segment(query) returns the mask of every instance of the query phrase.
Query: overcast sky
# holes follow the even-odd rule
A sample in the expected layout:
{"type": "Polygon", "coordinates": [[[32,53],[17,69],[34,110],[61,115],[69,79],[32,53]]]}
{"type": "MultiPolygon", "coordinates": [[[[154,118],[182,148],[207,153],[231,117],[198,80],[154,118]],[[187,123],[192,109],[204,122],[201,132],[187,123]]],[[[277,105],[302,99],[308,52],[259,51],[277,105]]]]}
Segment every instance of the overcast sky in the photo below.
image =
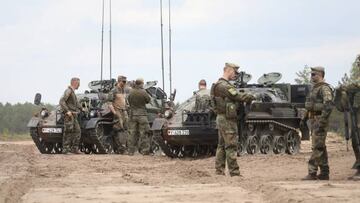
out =
{"type": "MultiPolygon", "coordinates": [[[[348,72],[357,54],[360,54],[360,27],[358,21],[360,17],[360,1],[355,0],[203,0],[172,0],[173,56],[173,85],[178,91],[177,99],[182,102],[196,90],[199,79],[206,79],[210,84],[220,78],[225,61],[239,64],[241,68],[253,75],[253,83],[262,73],[273,72],[281,72],[283,76],[282,82],[293,82],[297,71],[303,69],[304,65],[322,65],[326,67],[326,80],[335,86],[344,73],[348,72]]],[[[1,74],[0,85],[1,89],[0,102],[32,102],[35,93],[42,93],[44,102],[57,104],[71,77],[76,76],[81,78],[80,92],[87,89],[87,83],[100,77],[101,4],[102,0],[0,0],[0,68],[1,74]]],[[[158,80],[161,87],[161,69],[159,0],[112,0],[113,18],[113,75],[126,75],[130,79],[142,77],[146,80],[158,80]]],[[[108,26],[105,26],[105,67],[104,76],[109,78],[108,63],[108,26]]],[[[164,6],[165,42],[167,42],[167,0],[164,0],[164,6]]],[[[165,92],[169,92],[169,86],[166,82],[165,92]]],[[[166,69],[168,63],[165,57],[166,69]]]]}

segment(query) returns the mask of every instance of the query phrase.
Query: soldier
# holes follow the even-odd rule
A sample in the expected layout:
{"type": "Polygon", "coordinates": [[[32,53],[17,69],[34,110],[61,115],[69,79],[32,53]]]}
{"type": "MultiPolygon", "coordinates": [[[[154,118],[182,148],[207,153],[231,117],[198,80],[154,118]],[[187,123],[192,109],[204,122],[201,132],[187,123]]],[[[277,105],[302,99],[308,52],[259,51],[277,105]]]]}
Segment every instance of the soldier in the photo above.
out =
{"type": "Polygon", "coordinates": [[[198,111],[205,111],[209,109],[211,103],[211,99],[209,94],[209,90],[207,89],[207,85],[205,80],[203,79],[201,80],[200,80],[198,85],[199,89],[196,93],[195,91],[194,93],[196,97],[195,104],[195,110],[198,111]]]}
{"type": "Polygon", "coordinates": [[[218,144],[216,154],[216,159],[215,164],[216,174],[221,175],[225,175],[225,165],[226,161],[229,170],[230,176],[239,176],[240,174],[239,167],[236,160],[237,156],[238,131],[237,122],[237,107],[239,102],[250,102],[255,99],[253,95],[238,92],[234,86],[228,80],[234,80],[238,73],[239,66],[235,64],[230,63],[226,63],[224,68],[223,77],[213,84],[211,90],[211,97],[213,101],[215,109],[214,109],[217,114],[216,120],[218,131],[218,144]]]}
{"type": "Polygon", "coordinates": [[[118,76],[118,81],[116,86],[112,91],[110,95],[110,101],[113,103],[109,106],[111,110],[114,115],[114,120],[118,121],[113,125],[114,131],[114,140],[116,147],[116,152],[122,154],[126,151],[126,140],[128,136],[128,122],[127,103],[126,99],[127,95],[129,92],[129,88],[126,87],[127,78],[124,76],[118,76]]]}
{"type": "Polygon", "coordinates": [[[63,154],[68,154],[69,152],[73,153],[78,154],[80,153],[78,149],[81,136],[81,131],[80,126],[78,120],[78,115],[81,109],[81,107],[78,101],[74,91],[78,89],[80,85],[80,78],[72,78],[70,86],[65,90],[64,94],[61,98],[59,103],[64,114],[64,124],[63,147],[63,154]]]}
{"type": "Polygon", "coordinates": [[[305,105],[306,112],[302,122],[305,123],[309,118],[311,123],[312,129],[312,154],[308,163],[308,175],[301,180],[329,180],[329,173],[328,156],[326,146],[326,139],[329,120],[329,117],[332,111],[332,107],[333,95],[332,89],[329,84],[324,81],[325,71],[323,67],[317,66],[319,67],[311,67],[311,81],[314,85],[310,93],[307,98],[305,105]],[[320,168],[320,173],[321,174],[317,175],[318,168],[320,168]]]}
{"type": "MultiPolygon", "coordinates": [[[[352,145],[356,160],[352,168],[356,170],[356,173],[348,179],[352,180],[360,180],[360,142],[359,144],[360,139],[359,135],[360,131],[360,81],[360,75],[355,75],[354,80],[350,83],[346,85],[342,85],[340,88],[342,92],[343,98],[342,102],[342,106],[346,106],[351,105],[351,108],[343,108],[343,110],[348,111],[352,108],[352,111],[350,111],[351,119],[354,119],[355,123],[357,120],[357,126],[353,126],[351,123],[351,133],[352,145]]],[[[358,55],[353,65],[353,70],[360,71],[360,55],[358,55]]]]}
{"type": "Polygon", "coordinates": [[[139,141],[139,150],[141,154],[146,155],[150,155],[150,141],[148,135],[150,128],[147,116],[147,112],[145,106],[146,104],[150,102],[150,97],[147,93],[143,88],[144,83],[143,79],[138,79],[135,81],[134,88],[130,92],[128,97],[128,101],[130,106],[130,116],[129,129],[130,135],[128,139],[128,154],[133,156],[135,149],[139,141]]]}

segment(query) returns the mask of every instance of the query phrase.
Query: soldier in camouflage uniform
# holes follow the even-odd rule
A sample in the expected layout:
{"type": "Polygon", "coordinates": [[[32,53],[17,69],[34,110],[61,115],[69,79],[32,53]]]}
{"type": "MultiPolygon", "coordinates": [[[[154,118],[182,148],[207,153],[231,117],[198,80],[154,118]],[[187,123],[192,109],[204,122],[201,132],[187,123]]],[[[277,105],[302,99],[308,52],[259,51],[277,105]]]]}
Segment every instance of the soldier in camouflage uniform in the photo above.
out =
{"type": "MultiPolygon", "coordinates": [[[[349,84],[340,86],[341,91],[343,91],[342,106],[348,106],[348,104],[352,105],[353,110],[356,115],[352,115],[357,118],[357,123],[358,133],[360,133],[359,131],[360,127],[360,75],[355,75],[355,77],[349,84]]],[[[356,170],[356,172],[353,176],[349,177],[349,179],[354,180],[360,180],[360,153],[359,138],[356,137],[355,130],[352,126],[351,131],[352,145],[356,160],[352,168],[356,170]]],[[[353,64],[353,70],[359,71],[360,74],[360,55],[358,55],[354,63],[353,64]]]]}
{"type": "Polygon", "coordinates": [[[126,85],[127,79],[125,76],[118,76],[118,81],[116,87],[111,91],[110,95],[110,99],[111,103],[110,108],[113,114],[114,114],[114,118],[117,122],[115,123],[113,127],[114,133],[114,140],[115,144],[116,152],[122,154],[126,151],[126,142],[128,135],[128,124],[127,101],[127,94],[129,93],[129,89],[126,85]]]}
{"type": "Polygon", "coordinates": [[[250,102],[255,99],[252,95],[238,92],[235,87],[228,81],[235,79],[238,73],[239,66],[235,64],[230,63],[226,63],[224,69],[223,77],[213,84],[211,90],[211,97],[213,101],[215,109],[214,109],[217,114],[216,120],[218,131],[218,144],[216,154],[216,159],[215,164],[216,174],[221,175],[226,175],[224,174],[226,162],[229,170],[230,176],[239,176],[240,174],[239,167],[236,160],[237,156],[237,148],[238,138],[239,134],[237,124],[237,107],[239,103],[246,102],[250,102]]]}
{"type": "Polygon", "coordinates": [[[80,78],[71,78],[71,85],[65,90],[64,94],[61,98],[59,103],[64,114],[64,123],[63,146],[63,154],[68,154],[69,152],[73,153],[78,154],[80,153],[78,149],[81,136],[81,131],[80,126],[78,120],[78,115],[81,109],[81,107],[78,101],[74,91],[78,89],[80,85],[80,78]]]}
{"type": "Polygon", "coordinates": [[[195,103],[195,109],[196,111],[200,111],[205,112],[203,111],[209,110],[209,108],[211,104],[211,98],[209,94],[209,90],[207,89],[207,85],[205,80],[203,78],[199,83],[199,90],[196,92],[194,92],[196,98],[195,103]]]}
{"type": "Polygon", "coordinates": [[[150,140],[148,136],[148,132],[150,131],[150,128],[147,116],[146,104],[149,103],[151,98],[143,88],[144,83],[143,79],[136,79],[134,88],[130,92],[128,97],[128,101],[130,106],[130,114],[129,129],[130,135],[128,139],[128,154],[133,155],[139,142],[139,152],[144,155],[150,154],[150,140]]]}
{"type": "Polygon", "coordinates": [[[303,121],[304,123],[308,119],[310,119],[312,128],[312,154],[308,163],[308,175],[302,179],[304,180],[329,180],[329,174],[328,155],[326,147],[326,139],[329,120],[329,117],[332,111],[332,107],[333,95],[332,89],[328,83],[324,82],[325,71],[323,67],[318,66],[311,68],[311,80],[314,85],[309,95],[305,104],[306,112],[303,121]],[[320,168],[320,173],[321,174],[317,175],[318,168],[320,168]]]}

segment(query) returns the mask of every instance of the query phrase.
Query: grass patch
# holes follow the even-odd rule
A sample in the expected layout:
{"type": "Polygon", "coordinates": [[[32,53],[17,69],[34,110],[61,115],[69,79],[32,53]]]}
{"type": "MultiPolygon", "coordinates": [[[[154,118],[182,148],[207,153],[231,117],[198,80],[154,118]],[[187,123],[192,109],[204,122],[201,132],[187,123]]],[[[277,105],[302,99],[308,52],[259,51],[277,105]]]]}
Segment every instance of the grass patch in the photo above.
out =
{"type": "Polygon", "coordinates": [[[22,134],[0,134],[0,141],[22,141],[31,140],[31,137],[29,133],[24,133],[22,134]]]}

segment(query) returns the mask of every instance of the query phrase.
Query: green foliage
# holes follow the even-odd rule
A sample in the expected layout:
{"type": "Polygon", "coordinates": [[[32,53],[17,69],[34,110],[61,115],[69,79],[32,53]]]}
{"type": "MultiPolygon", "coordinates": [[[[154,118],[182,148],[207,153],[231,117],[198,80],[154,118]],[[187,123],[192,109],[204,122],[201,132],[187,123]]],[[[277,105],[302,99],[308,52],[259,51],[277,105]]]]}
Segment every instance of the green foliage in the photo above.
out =
{"type": "Polygon", "coordinates": [[[295,78],[296,85],[297,84],[309,84],[311,83],[310,78],[311,74],[311,70],[309,66],[305,65],[304,69],[301,71],[296,72],[297,78],[295,78]]]}
{"type": "Polygon", "coordinates": [[[342,136],[344,136],[345,132],[344,115],[344,113],[340,112],[335,108],[334,108],[329,119],[329,131],[337,133],[342,136]],[[339,122],[340,121],[342,122],[339,122]]]}
{"type": "MultiPolygon", "coordinates": [[[[40,111],[41,107],[35,105],[30,103],[26,103],[20,104],[21,103],[13,104],[8,103],[4,104],[0,102],[0,133],[1,137],[18,134],[26,134],[28,131],[27,124],[31,117],[36,113],[40,111]]],[[[54,107],[48,104],[44,106],[50,110],[52,110],[54,107]]]]}

